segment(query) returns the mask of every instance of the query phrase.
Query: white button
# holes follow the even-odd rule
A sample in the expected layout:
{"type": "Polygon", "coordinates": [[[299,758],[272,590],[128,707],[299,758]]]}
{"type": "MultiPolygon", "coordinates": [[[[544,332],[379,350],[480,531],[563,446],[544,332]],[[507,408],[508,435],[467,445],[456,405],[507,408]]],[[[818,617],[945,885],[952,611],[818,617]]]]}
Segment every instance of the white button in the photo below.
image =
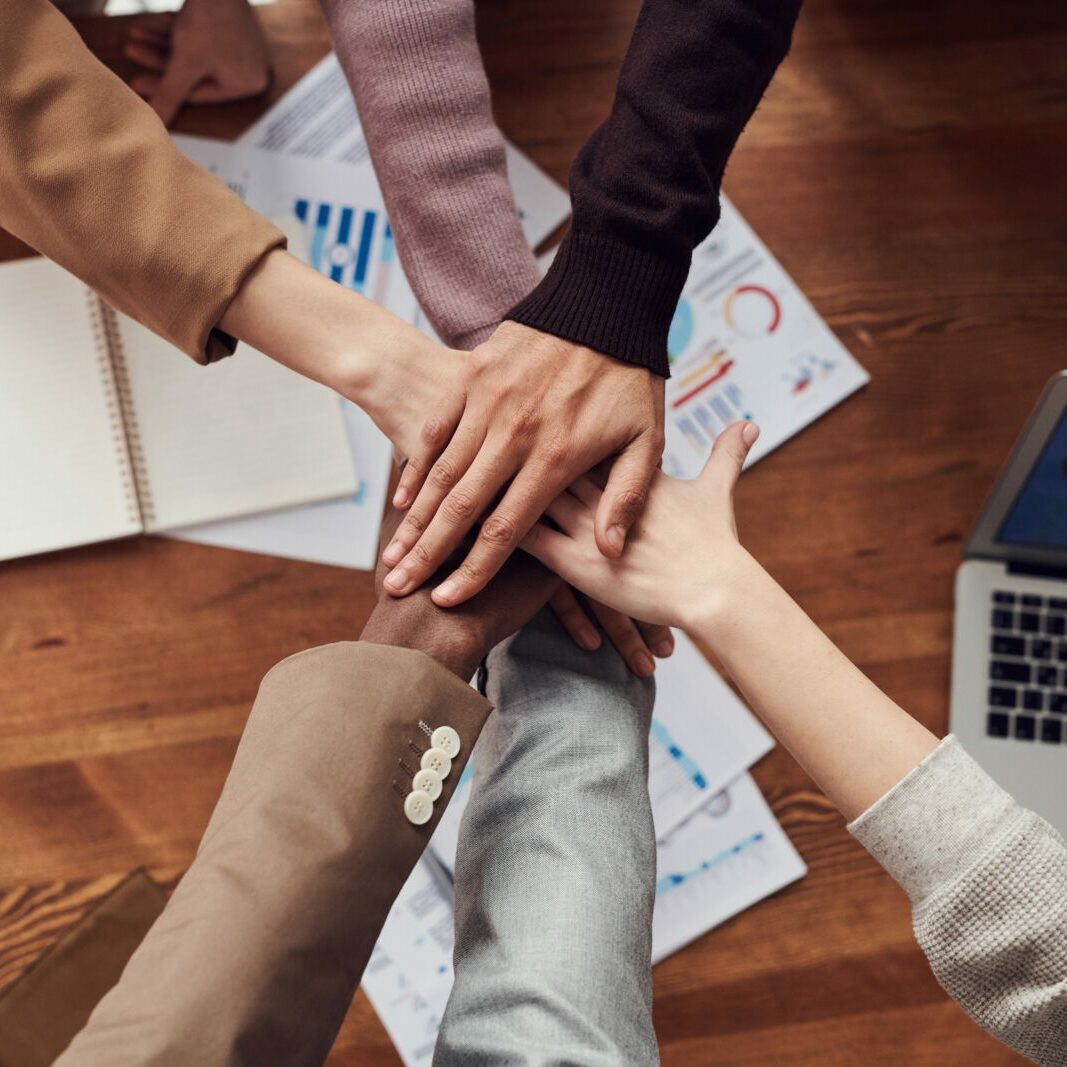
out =
{"type": "Polygon", "coordinates": [[[428,769],[422,769],[415,775],[412,784],[412,789],[426,793],[432,801],[436,801],[442,793],[442,781],[440,777],[435,771],[428,769]]]}
{"type": "Polygon", "coordinates": [[[434,771],[442,780],[446,779],[450,773],[452,762],[448,755],[442,749],[432,748],[423,753],[420,763],[421,768],[434,771]]]}
{"type": "Polygon", "coordinates": [[[461,749],[460,736],[451,726],[442,726],[435,729],[431,737],[431,743],[434,748],[441,749],[450,759],[454,759],[461,749]]]}
{"type": "Polygon", "coordinates": [[[423,825],[432,817],[433,809],[433,803],[431,798],[427,793],[420,791],[412,791],[404,800],[404,812],[409,821],[416,825],[423,825]]]}

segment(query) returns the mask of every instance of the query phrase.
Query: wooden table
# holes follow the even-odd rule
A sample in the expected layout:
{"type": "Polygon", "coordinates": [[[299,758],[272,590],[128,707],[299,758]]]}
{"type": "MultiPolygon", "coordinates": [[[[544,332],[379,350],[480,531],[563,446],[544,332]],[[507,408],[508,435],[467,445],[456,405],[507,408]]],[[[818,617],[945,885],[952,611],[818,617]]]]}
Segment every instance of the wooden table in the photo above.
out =
{"type": "MultiPolygon", "coordinates": [[[[1067,95],[1064,91],[1067,8],[1040,0],[906,0],[893,4],[809,0],[792,51],[730,164],[725,189],[873,378],[871,385],[752,470],[739,489],[739,519],[746,542],[852,658],[898,701],[936,731],[946,730],[954,568],[979,504],[1045,379],[1063,364],[1067,313],[1067,95]]],[[[269,665],[296,649],[357,635],[373,599],[368,575],[149,537],[4,563],[0,580],[0,986],[15,977],[91,903],[139,864],[170,881],[188,864],[223,779],[258,682],[269,665]]],[[[804,880],[678,953],[655,971],[655,1018],[666,1064],[1005,1064],[1019,1061],[977,1030],[940,990],[912,939],[905,897],[853,841],[831,806],[783,750],[761,762],[755,776],[811,870],[804,880]]],[[[561,182],[574,152],[606,111],[638,0],[490,0],[480,9],[480,29],[504,131],[561,182]]],[[[285,0],[261,11],[278,71],[273,100],[329,48],[326,34],[311,0],[285,0]]],[[[330,1062],[365,1066],[398,1061],[363,995],[357,997],[330,1062]]],[[[179,128],[229,138],[266,106],[261,101],[185,113],[179,128]]],[[[82,24],[95,50],[122,73],[120,20],[82,24]]],[[[0,256],[25,254],[5,237],[0,256]]]]}

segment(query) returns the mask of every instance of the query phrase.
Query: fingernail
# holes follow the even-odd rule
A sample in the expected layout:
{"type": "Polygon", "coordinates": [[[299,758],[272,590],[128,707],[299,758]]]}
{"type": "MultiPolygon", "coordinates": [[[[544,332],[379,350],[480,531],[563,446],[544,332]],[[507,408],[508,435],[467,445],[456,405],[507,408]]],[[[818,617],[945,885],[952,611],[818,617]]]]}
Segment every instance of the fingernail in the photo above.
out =
{"type": "Polygon", "coordinates": [[[399,508],[405,507],[407,505],[409,497],[409,491],[404,487],[398,487],[393,499],[393,506],[399,508]]]}
{"type": "Polygon", "coordinates": [[[758,425],[748,421],[742,431],[742,438],[747,445],[752,445],[758,438],[760,433],[760,429],[758,425]]]}
{"type": "Polygon", "coordinates": [[[455,599],[459,592],[459,583],[453,579],[447,579],[434,590],[434,598],[438,600],[449,602],[455,599]]]}
{"type": "Polygon", "coordinates": [[[388,565],[392,566],[400,562],[403,557],[404,553],[403,545],[399,539],[394,539],[388,546],[383,553],[383,561],[388,565]]]}
{"type": "Polygon", "coordinates": [[[650,655],[646,652],[639,652],[634,655],[633,659],[635,671],[640,677],[646,678],[651,676],[655,670],[655,665],[650,655]]]}
{"type": "Polygon", "coordinates": [[[674,643],[673,639],[665,638],[656,644],[654,648],[655,654],[661,658],[665,658],[670,656],[674,649],[674,643]]]}
{"type": "Polygon", "coordinates": [[[390,573],[386,578],[384,583],[387,587],[396,592],[402,592],[406,586],[409,579],[407,571],[403,568],[397,568],[390,573]]]}
{"type": "Polygon", "coordinates": [[[578,640],[580,647],[588,651],[594,651],[600,647],[600,639],[596,631],[591,628],[581,628],[578,633],[578,640]]]}
{"type": "Polygon", "coordinates": [[[607,540],[610,546],[616,551],[621,553],[624,547],[625,541],[625,531],[622,525],[614,525],[607,530],[607,540]]]}

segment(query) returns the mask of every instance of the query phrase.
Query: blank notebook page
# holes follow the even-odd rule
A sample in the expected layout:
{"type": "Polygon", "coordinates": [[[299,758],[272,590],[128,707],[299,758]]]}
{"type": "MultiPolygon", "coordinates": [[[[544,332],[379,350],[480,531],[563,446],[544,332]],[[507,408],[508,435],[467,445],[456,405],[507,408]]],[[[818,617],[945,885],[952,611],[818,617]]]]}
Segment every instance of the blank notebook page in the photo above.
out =
{"type": "Polygon", "coordinates": [[[0,560],[134,533],[140,529],[117,412],[111,414],[114,401],[106,359],[99,350],[89,292],[78,280],[48,260],[39,258],[0,265],[0,560]]]}
{"type": "Polygon", "coordinates": [[[146,530],[160,530],[347,495],[355,491],[357,482],[338,395],[302,377],[242,344],[233,356],[206,367],[198,365],[133,320],[119,315],[119,331],[142,456],[142,509],[146,530]]]}

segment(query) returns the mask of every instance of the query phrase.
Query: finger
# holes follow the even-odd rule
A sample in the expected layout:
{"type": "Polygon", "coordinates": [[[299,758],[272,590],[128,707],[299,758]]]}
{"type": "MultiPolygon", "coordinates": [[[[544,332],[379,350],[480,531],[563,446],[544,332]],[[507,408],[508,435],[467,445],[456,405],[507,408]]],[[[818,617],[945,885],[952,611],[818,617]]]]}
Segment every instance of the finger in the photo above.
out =
{"type": "Polygon", "coordinates": [[[548,505],[559,493],[573,475],[565,470],[560,480],[559,473],[542,468],[525,467],[514,479],[500,503],[483,523],[476,541],[461,566],[432,592],[433,601],[442,607],[451,607],[462,603],[480,591],[498,571],[548,505]]]}
{"type": "Polygon", "coordinates": [[[618,558],[623,550],[627,534],[644,508],[650,483],[659,459],[652,437],[647,435],[633,443],[614,463],[596,513],[595,534],[597,545],[602,554],[610,558],[618,558]]]}
{"type": "Polygon", "coordinates": [[[644,623],[638,620],[636,624],[646,644],[657,658],[667,658],[675,651],[675,640],[672,632],[669,627],[657,624],[644,623]]]}
{"type": "Polygon", "coordinates": [[[572,537],[576,537],[592,520],[592,514],[589,508],[576,497],[569,492],[563,492],[550,503],[545,512],[565,533],[572,537]]]}
{"type": "Polygon", "coordinates": [[[590,607],[609,639],[631,671],[640,678],[650,678],[656,669],[652,653],[633,620],[627,616],[596,601],[590,600],[590,607]]]}
{"type": "Polygon", "coordinates": [[[569,491],[585,504],[595,510],[598,505],[602,495],[602,490],[588,475],[584,475],[572,484],[569,491]]]}
{"type": "Polygon", "coordinates": [[[128,59],[149,71],[159,73],[165,71],[169,56],[168,51],[146,43],[136,42],[130,42],[125,46],[123,53],[128,59]]]}
{"type": "Polygon", "coordinates": [[[574,584],[570,576],[576,575],[581,568],[581,553],[578,543],[544,523],[540,522],[535,524],[523,539],[520,547],[569,584],[574,584]]]}
{"type": "Polygon", "coordinates": [[[157,42],[166,42],[170,40],[174,18],[173,13],[165,12],[140,16],[131,22],[129,29],[129,39],[157,42]]]}
{"type": "MultiPolygon", "coordinates": [[[[459,545],[465,535],[489,509],[502,486],[514,472],[515,462],[504,453],[496,453],[488,445],[475,460],[465,475],[446,494],[434,511],[430,511],[425,530],[391,573],[386,584],[392,594],[402,596],[417,589],[442,565],[459,545]]],[[[447,463],[450,449],[436,465],[423,491],[404,521],[423,522],[423,497],[438,477],[438,468],[447,463]]]]}
{"type": "Polygon", "coordinates": [[[750,422],[736,422],[725,428],[715,440],[711,455],[699,477],[700,483],[714,493],[724,498],[730,498],[750,449],[759,436],[759,427],[750,422]]]}
{"type": "Polygon", "coordinates": [[[600,647],[602,643],[599,633],[586,614],[569,586],[562,586],[549,601],[550,606],[563,626],[578,646],[588,651],[594,651],[600,647]]]}
{"type": "Polygon", "coordinates": [[[177,62],[171,62],[162,76],[156,89],[149,97],[149,102],[166,126],[170,126],[192,91],[201,80],[203,75],[199,68],[177,62]]]}
{"type": "MultiPolygon", "coordinates": [[[[479,452],[484,442],[481,432],[461,422],[450,444],[434,463],[416,498],[383,556],[384,562],[391,567],[400,564],[420,540],[435,517],[444,499],[479,458],[479,452]]],[[[473,516],[471,524],[479,518],[479,512],[473,516]]],[[[502,476],[502,482],[512,472],[508,472],[502,476]]]]}
{"type": "Polygon", "coordinates": [[[432,465],[449,443],[464,417],[465,397],[461,392],[450,396],[443,411],[425,421],[421,429],[419,445],[406,464],[393,499],[394,507],[405,509],[414,501],[432,465]]]}

